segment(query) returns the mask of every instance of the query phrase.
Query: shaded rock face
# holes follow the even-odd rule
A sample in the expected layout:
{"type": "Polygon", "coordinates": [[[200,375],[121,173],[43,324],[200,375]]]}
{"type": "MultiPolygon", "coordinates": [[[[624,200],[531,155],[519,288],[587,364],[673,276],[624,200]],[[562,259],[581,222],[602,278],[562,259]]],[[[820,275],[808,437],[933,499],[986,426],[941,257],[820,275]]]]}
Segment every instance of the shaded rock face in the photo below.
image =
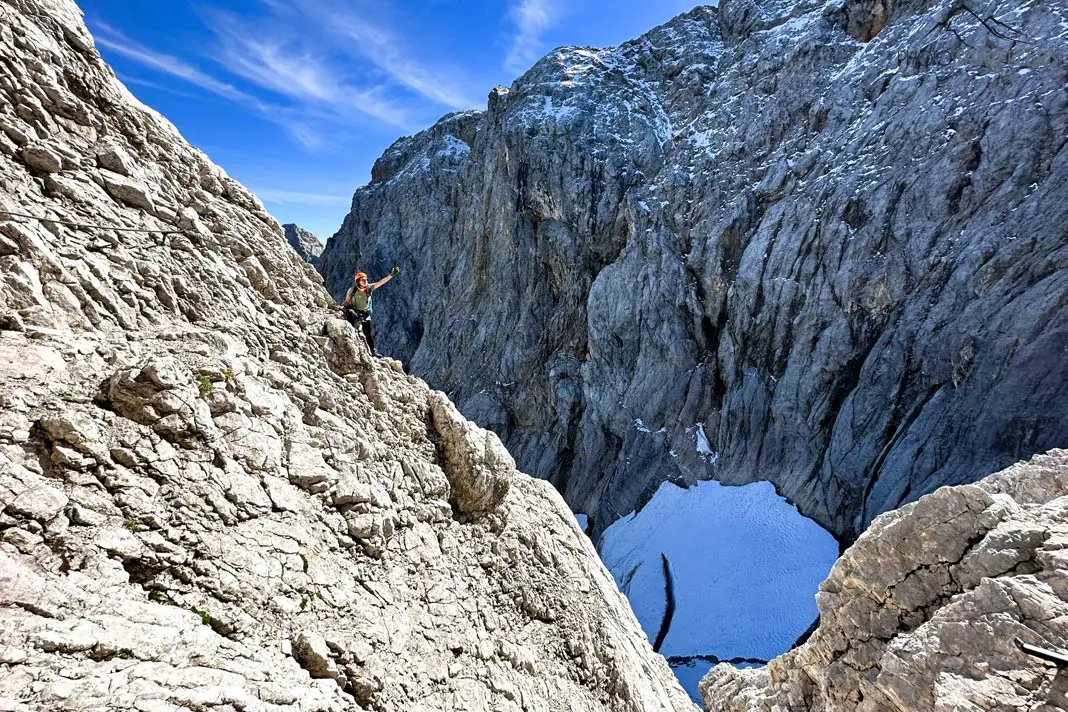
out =
{"type": "Polygon", "coordinates": [[[894,512],[881,515],[836,564],[817,595],[820,624],[807,643],[758,670],[742,670],[719,664],[700,682],[707,710],[742,712],[800,709],[829,711],[940,710],[951,712],[982,710],[1059,710],[1068,708],[1068,671],[1042,662],[1019,649],[1015,641],[1061,651],[1068,650],[1068,451],[1058,450],[1017,465],[973,485],[944,488],[894,512]]]}
{"type": "Polygon", "coordinates": [[[297,225],[291,223],[282,225],[286,241],[296,252],[301,259],[314,265],[323,250],[323,245],[318,237],[297,225]]]}
{"type": "Polygon", "coordinates": [[[374,359],[349,325],[334,315],[318,274],[286,245],[281,228],[254,197],[181,139],[174,127],[131,97],[102,62],[74,4],[65,0],[0,0],[0,337],[0,696],[6,709],[277,710],[693,710],[663,659],[653,655],[625,601],[550,484],[519,474],[497,437],[464,420],[450,403],[388,359],[374,359]],[[15,218],[5,210],[72,223],[168,231],[164,233],[121,232],[15,218]]]}
{"type": "Polygon", "coordinates": [[[522,469],[554,482],[574,510],[591,514],[597,532],[647,499],[663,479],[686,483],[709,477],[736,484],[769,478],[801,510],[849,542],[876,516],[943,484],[963,483],[1048,447],[1068,445],[1068,382],[1055,376],[1068,366],[1068,273],[1065,269],[1068,174],[1064,2],[1026,2],[984,9],[1002,21],[997,35],[954,1],[723,0],[720,9],[699,8],[615,50],[561,49],[545,57],[509,89],[495,89],[485,112],[453,116],[389,149],[319,264],[329,289],[340,295],[355,263],[380,273],[396,261],[406,269],[376,300],[381,346],[456,400],[464,414],[498,433],[522,469]]]}

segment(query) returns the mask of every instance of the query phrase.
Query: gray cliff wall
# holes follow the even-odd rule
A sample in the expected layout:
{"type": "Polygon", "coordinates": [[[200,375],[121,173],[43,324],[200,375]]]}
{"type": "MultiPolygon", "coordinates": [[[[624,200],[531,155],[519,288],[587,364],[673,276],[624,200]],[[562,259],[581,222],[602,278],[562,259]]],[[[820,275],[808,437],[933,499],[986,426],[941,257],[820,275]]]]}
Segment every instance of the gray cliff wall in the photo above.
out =
{"type": "Polygon", "coordinates": [[[301,259],[314,265],[323,250],[323,245],[317,236],[295,224],[282,224],[286,241],[296,252],[301,259]]]}
{"type": "Polygon", "coordinates": [[[374,359],[349,325],[335,316],[319,275],[286,245],[281,227],[254,196],[183,141],[172,125],[131,97],[102,60],[70,0],[0,0],[0,636],[0,708],[14,710],[209,710],[219,712],[582,710],[669,712],[695,709],[661,657],[654,655],[629,607],[561,498],[548,483],[521,474],[497,437],[462,418],[451,403],[389,359],[374,359]],[[124,227],[167,232],[119,232],[124,227]]]}
{"type": "Polygon", "coordinates": [[[1067,445],[1068,369],[1068,182],[1065,1],[979,4],[1004,24],[980,21],[952,1],[723,0],[719,9],[701,7],[614,50],[563,48],[545,57],[510,88],[493,91],[486,111],[455,115],[387,150],[319,262],[330,291],[341,293],[354,265],[377,275],[397,261],[406,271],[379,294],[375,319],[379,345],[456,400],[464,414],[499,434],[524,470],[553,481],[574,509],[594,516],[597,531],[643,502],[665,478],[682,483],[713,477],[732,484],[768,478],[807,514],[849,541],[877,515],[945,484],[963,483],[1049,447],[1067,445]]]}

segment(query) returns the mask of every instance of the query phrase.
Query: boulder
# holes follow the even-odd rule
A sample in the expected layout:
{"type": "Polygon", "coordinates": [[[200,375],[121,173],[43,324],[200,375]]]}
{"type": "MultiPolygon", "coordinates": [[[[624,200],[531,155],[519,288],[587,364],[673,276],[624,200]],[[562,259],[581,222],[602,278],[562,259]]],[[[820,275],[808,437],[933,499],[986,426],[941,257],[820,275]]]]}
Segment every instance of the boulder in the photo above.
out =
{"type": "Polygon", "coordinates": [[[52,173],[59,172],[63,167],[62,157],[58,151],[44,143],[30,143],[21,148],[20,153],[22,160],[31,168],[44,173],[52,173]]]}
{"type": "Polygon", "coordinates": [[[764,671],[740,670],[721,663],[699,684],[707,710],[756,712],[798,708],[835,711],[934,710],[1056,709],[1064,704],[1063,675],[1019,647],[1019,642],[1059,651],[1068,651],[1068,593],[1063,545],[1068,539],[1068,500],[1065,489],[1046,486],[1068,475],[1068,451],[1055,450],[970,485],[943,488],[897,510],[881,515],[835,565],[818,593],[819,625],[804,645],[772,661],[764,671]]]}

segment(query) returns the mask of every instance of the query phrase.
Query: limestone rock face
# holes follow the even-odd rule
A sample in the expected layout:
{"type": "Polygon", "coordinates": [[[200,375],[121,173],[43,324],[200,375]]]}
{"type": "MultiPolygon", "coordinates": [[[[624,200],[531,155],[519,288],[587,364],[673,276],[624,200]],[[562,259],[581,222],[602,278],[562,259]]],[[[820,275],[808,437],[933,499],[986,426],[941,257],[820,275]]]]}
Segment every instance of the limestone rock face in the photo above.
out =
{"type": "Polygon", "coordinates": [[[494,89],[485,112],[454,115],[387,150],[319,263],[328,287],[338,295],[356,263],[376,274],[398,263],[404,272],[376,297],[379,344],[456,401],[464,415],[497,432],[523,470],[554,481],[574,509],[594,516],[597,531],[643,502],[665,478],[681,483],[712,477],[733,485],[768,478],[807,514],[849,541],[875,516],[945,484],[960,484],[1068,440],[1068,380],[1049,376],[1068,369],[1068,271],[1064,270],[1068,213],[1068,104],[1064,93],[1065,3],[1024,1],[995,11],[997,35],[954,0],[722,0],[719,9],[699,8],[613,50],[558,49],[509,87],[494,89]]]}
{"type": "Polygon", "coordinates": [[[314,265],[323,250],[323,244],[317,236],[295,224],[283,224],[286,241],[296,252],[300,258],[314,265]]]}
{"type": "Polygon", "coordinates": [[[547,483],[520,474],[496,437],[462,419],[452,405],[390,359],[375,359],[349,325],[335,315],[318,274],[286,245],[281,227],[246,190],[184,142],[173,126],[132,98],[102,61],[70,0],[0,0],[0,415],[0,707],[12,710],[456,710],[693,710],[663,659],[653,654],[631,612],[560,497],[547,483]]]}
{"type": "Polygon", "coordinates": [[[970,485],[942,488],[898,510],[880,516],[835,565],[817,596],[821,623],[807,643],[757,671],[718,665],[699,685],[708,710],[743,712],[801,709],[834,712],[912,710],[971,712],[978,710],[1062,710],[1068,708],[1068,671],[1042,662],[1017,648],[1016,641],[1062,651],[1068,648],[1068,451],[1056,450],[970,485]]]}
{"type": "Polygon", "coordinates": [[[454,506],[461,514],[476,518],[495,511],[509,491],[509,473],[515,470],[515,463],[496,435],[474,425],[462,417],[450,401],[441,392],[436,392],[428,399],[435,427],[442,437],[441,445],[444,455],[444,469],[451,486],[454,506]]]}

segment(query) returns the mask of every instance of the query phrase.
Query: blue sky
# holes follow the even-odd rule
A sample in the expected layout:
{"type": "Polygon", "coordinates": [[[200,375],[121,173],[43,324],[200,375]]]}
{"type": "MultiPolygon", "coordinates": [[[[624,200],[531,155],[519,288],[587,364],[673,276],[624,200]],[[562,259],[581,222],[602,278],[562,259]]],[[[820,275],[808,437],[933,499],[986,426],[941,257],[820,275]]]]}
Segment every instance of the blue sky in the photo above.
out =
{"type": "Polygon", "coordinates": [[[451,110],[485,107],[486,95],[495,84],[508,85],[549,49],[563,45],[612,46],[638,35],[699,3],[685,0],[441,0],[79,0],[101,52],[134,94],[169,118],[189,140],[262,198],[270,211],[283,222],[297,222],[326,240],[340,225],[355,189],[369,180],[371,164],[395,138],[417,132],[451,110]]]}

